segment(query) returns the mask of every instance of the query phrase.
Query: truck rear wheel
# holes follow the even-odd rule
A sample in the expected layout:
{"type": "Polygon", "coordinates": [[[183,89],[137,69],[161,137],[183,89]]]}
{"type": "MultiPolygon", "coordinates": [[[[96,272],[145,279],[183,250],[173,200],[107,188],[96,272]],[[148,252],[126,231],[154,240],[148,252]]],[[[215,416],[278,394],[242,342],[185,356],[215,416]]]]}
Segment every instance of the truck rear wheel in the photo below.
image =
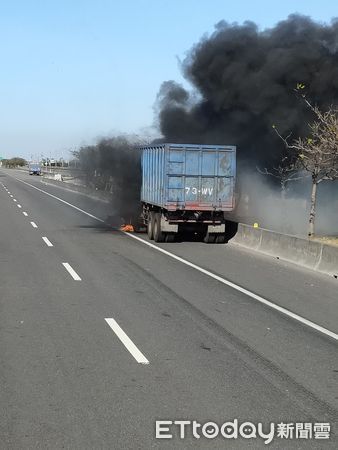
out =
{"type": "Polygon", "coordinates": [[[226,239],[225,234],[223,233],[219,233],[221,234],[216,235],[216,243],[221,244],[225,243],[226,239]]]}
{"type": "Polygon", "coordinates": [[[216,234],[207,232],[205,235],[204,240],[205,243],[215,243],[216,238],[216,234]]]}
{"type": "Polygon", "coordinates": [[[174,233],[166,233],[165,240],[166,243],[171,243],[175,242],[175,240],[176,234],[174,233]]]}
{"type": "Polygon", "coordinates": [[[154,222],[154,226],[153,230],[154,238],[155,242],[164,242],[165,240],[165,233],[162,232],[161,227],[161,215],[160,213],[156,213],[155,215],[154,222]]]}
{"type": "Polygon", "coordinates": [[[152,212],[150,212],[148,221],[147,226],[147,234],[149,239],[152,240],[154,239],[154,213],[152,212]]]}

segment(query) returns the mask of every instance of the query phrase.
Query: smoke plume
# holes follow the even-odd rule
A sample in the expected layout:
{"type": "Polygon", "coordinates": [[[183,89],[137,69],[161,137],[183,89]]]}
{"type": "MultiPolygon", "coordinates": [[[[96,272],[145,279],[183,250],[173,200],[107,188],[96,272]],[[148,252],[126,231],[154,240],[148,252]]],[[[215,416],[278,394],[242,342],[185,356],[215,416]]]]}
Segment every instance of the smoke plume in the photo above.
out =
{"type": "Polygon", "coordinates": [[[307,131],[307,123],[313,119],[310,112],[293,92],[298,83],[304,83],[309,98],[323,108],[338,101],[338,21],[334,20],[330,25],[319,24],[304,16],[292,15],[280,22],[273,28],[262,31],[252,22],[246,22],[242,25],[230,24],[223,21],[217,24],[213,35],[204,38],[191,49],[182,65],[184,76],[192,85],[192,93],[173,81],[168,81],[162,84],[157,99],[160,129],[165,141],[237,145],[239,160],[268,165],[279,159],[283,145],[271,128],[276,123],[280,132],[285,135],[291,132],[294,137],[303,136],[307,131]]]}
{"type": "Polygon", "coordinates": [[[112,195],[112,204],[109,212],[114,225],[118,225],[135,221],[140,212],[140,196],[141,176],[140,153],[132,139],[124,136],[114,136],[116,137],[102,139],[95,145],[83,147],[78,152],[78,157],[80,164],[86,175],[86,185],[102,191],[110,192],[112,195]]]}

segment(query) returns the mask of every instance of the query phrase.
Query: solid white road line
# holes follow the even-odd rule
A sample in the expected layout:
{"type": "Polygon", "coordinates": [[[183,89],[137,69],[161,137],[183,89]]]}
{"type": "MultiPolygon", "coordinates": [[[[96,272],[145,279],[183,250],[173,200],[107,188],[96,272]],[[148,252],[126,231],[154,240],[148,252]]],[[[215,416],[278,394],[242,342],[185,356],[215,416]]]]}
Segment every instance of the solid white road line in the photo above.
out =
{"type": "Polygon", "coordinates": [[[43,193],[63,203],[92,218],[104,224],[104,220],[103,220],[72,204],[58,197],[31,184],[19,179],[15,177],[13,177],[14,179],[27,185],[38,191],[43,193]]]}
{"type": "MultiPolygon", "coordinates": [[[[127,236],[136,240],[178,261],[232,288],[277,311],[317,331],[338,341],[338,334],[335,333],[291,311],[276,304],[242,287],[192,263],[147,241],[132,234],[126,232],[122,232],[127,236]]],[[[24,181],[17,178],[13,177],[15,179],[61,202],[87,215],[100,222],[104,223],[105,221],[57,197],[24,181]]]]}
{"type": "Polygon", "coordinates": [[[338,334],[335,333],[303,317],[266,299],[242,287],[192,263],[147,241],[135,235],[125,232],[125,234],[129,237],[139,241],[148,246],[180,262],[234,289],[273,309],[278,311],[283,314],[328,336],[338,341],[338,334]]]}
{"type": "Polygon", "coordinates": [[[23,212],[23,215],[27,217],[28,216],[27,212],[23,212]]]}
{"type": "Polygon", "coordinates": [[[81,279],[80,277],[70,265],[69,263],[62,263],[62,264],[70,274],[74,280],[79,281],[81,281],[81,279]]]}
{"type": "Polygon", "coordinates": [[[38,227],[35,222],[30,222],[33,228],[38,228],[38,227]]]}
{"type": "Polygon", "coordinates": [[[17,204],[18,209],[19,208],[21,208],[23,207],[19,204],[17,204]]]}
{"type": "Polygon", "coordinates": [[[48,247],[53,247],[53,245],[49,240],[47,237],[42,237],[43,241],[45,242],[48,247]]]}
{"type": "Polygon", "coordinates": [[[113,318],[105,318],[105,320],[120,340],[126,348],[128,350],[138,363],[143,364],[149,364],[148,360],[137,347],[133,342],[127,335],[113,318]]]}

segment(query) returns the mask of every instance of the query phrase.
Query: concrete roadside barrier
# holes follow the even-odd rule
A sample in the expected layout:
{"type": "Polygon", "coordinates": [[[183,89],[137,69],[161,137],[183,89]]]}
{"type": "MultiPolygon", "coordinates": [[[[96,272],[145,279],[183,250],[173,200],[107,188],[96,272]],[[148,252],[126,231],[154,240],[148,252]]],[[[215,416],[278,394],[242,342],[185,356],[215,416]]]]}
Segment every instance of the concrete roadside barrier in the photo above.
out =
{"type": "Polygon", "coordinates": [[[259,250],[263,252],[279,258],[289,260],[296,263],[313,269],[317,266],[321,253],[321,243],[316,242],[290,235],[283,234],[267,230],[262,230],[262,238],[259,250]]]}
{"type": "Polygon", "coordinates": [[[281,233],[244,224],[238,224],[238,230],[235,236],[229,242],[249,248],[271,256],[292,262],[302,266],[322,272],[333,276],[338,277],[338,247],[328,245],[308,239],[281,233]]]}
{"type": "Polygon", "coordinates": [[[236,235],[230,240],[230,242],[239,244],[255,250],[259,249],[261,244],[262,230],[261,228],[255,228],[251,226],[239,223],[236,235]]]}
{"type": "Polygon", "coordinates": [[[321,244],[322,246],[322,252],[320,260],[317,269],[318,270],[322,272],[328,273],[336,278],[338,278],[338,247],[328,246],[330,245],[321,244]]]}

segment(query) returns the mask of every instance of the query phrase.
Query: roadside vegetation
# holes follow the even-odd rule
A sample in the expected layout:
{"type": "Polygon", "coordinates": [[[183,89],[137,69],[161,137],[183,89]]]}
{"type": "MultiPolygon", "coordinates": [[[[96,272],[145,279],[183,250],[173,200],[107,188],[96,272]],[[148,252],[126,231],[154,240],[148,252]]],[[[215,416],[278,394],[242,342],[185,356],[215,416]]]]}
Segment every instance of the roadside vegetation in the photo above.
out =
{"type": "Polygon", "coordinates": [[[0,162],[2,162],[2,166],[8,168],[13,168],[26,166],[27,164],[26,160],[20,157],[14,157],[10,159],[4,159],[0,162]]]}
{"type": "Polygon", "coordinates": [[[308,135],[291,140],[291,133],[285,137],[282,136],[275,125],[272,126],[278,136],[283,142],[285,146],[285,153],[279,163],[271,168],[258,169],[260,173],[278,178],[281,188],[282,198],[285,198],[288,183],[301,179],[307,176],[311,176],[312,184],[310,202],[310,209],[308,223],[308,237],[314,237],[315,233],[315,225],[318,189],[319,184],[324,181],[334,181],[338,180],[338,109],[332,105],[323,112],[318,106],[311,103],[303,92],[305,86],[299,82],[295,91],[299,94],[301,99],[312,112],[314,119],[308,126],[308,135]]]}

